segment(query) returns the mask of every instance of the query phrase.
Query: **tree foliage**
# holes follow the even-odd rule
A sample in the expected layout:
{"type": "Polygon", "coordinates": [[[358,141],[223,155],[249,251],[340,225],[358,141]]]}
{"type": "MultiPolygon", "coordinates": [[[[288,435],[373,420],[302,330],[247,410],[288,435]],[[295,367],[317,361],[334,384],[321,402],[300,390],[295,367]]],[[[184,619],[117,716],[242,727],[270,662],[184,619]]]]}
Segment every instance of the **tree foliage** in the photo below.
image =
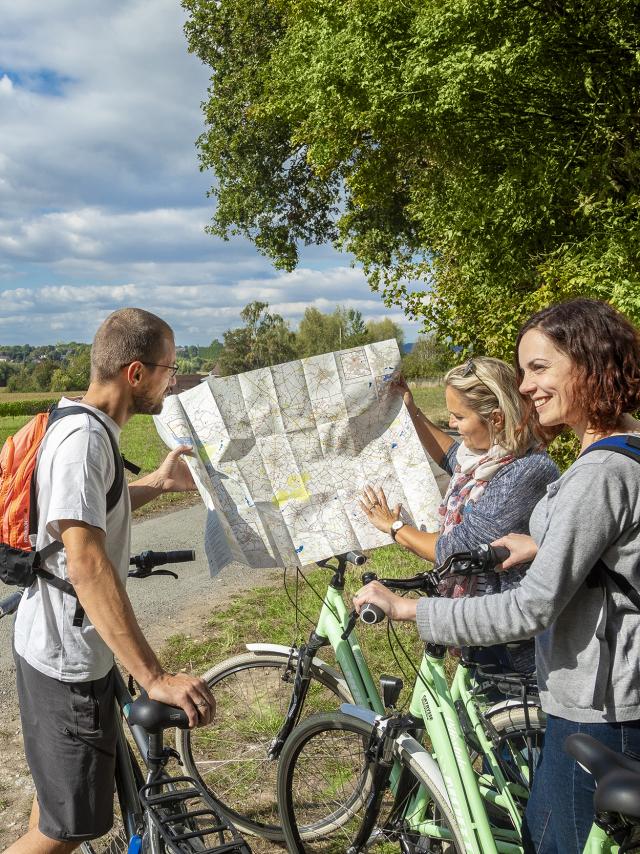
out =
{"type": "Polygon", "coordinates": [[[242,308],[241,317],[245,326],[229,330],[224,333],[224,344],[218,363],[223,375],[230,375],[295,359],[295,335],[281,316],[269,312],[267,303],[255,301],[242,308]]]}
{"type": "Polygon", "coordinates": [[[636,0],[406,0],[218,0],[186,0],[188,47],[212,67],[212,83],[205,109],[206,130],[197,142],[203,168],[215,171],[217,206],[210,229],[218,235],[244,234],[279,267],[294,268],[299,243],[332,241],[354,253],[385,300],[434,325],[439,335],[468,350],[506,356],[522,319],[537,307],[579,294],[606,298],[640,322],[640,229],[639,225],[640,25],[636,0]]]}
{"type": "Polygon", "coordinates": [[[410,353],[406,354],[402,360],[402,371],[406,379],[437,379],[443,377],[445,373],[459,361],[460,357],[453,351],[451,347],[444,343],[433,334],[419,336],[410,353]]]}

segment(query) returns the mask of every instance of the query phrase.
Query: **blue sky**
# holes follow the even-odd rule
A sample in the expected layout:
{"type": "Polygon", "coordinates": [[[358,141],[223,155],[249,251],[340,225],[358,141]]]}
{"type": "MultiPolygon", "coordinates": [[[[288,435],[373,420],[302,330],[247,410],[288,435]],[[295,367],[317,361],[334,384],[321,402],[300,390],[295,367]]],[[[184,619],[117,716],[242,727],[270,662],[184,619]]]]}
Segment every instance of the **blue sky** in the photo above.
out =
{"type": "Polygon", "coordinates": [[[239,311],[249,300],[265,300],[295,327],[308,304],[331,312],[338,303],[359,309],[367,320],[390,316],[404,326],[407,340],[414,340],[419,329],[400,312],[387,310],[378,295],[370,292],[361,269],[352,267],[351,258],[326,247],[305,249],[298,269],[289,275],[275,270],[248,241],[238,238],[225,242],[204,234],[214,204],[205,196],[216,176],[200,173],[194,141],[203,128],[200,103],[206,96],[209,70],[187,52],[182,28],[185,13],[175,0],[109,0],[108,4],[75,0],[0,0],[0,343],[51,343],[69,340],[90,341],[100,321],[115,308],[134,304],[160,314],[174,326],[177,342],[206,344],[240,322],[239,311]]]}

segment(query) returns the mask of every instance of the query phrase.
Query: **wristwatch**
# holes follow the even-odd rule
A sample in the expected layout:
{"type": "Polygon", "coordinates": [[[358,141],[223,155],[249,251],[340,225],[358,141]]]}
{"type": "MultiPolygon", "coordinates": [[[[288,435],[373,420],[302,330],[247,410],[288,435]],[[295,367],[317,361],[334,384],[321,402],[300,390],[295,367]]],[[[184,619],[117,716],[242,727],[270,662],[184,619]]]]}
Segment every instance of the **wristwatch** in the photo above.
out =
{"type": "Polygon", "coordinates": [[[402,520],[398,519],[392,523],[390,530],[390,535],[395,542],[397,534],[406,523],[402,520]]]}

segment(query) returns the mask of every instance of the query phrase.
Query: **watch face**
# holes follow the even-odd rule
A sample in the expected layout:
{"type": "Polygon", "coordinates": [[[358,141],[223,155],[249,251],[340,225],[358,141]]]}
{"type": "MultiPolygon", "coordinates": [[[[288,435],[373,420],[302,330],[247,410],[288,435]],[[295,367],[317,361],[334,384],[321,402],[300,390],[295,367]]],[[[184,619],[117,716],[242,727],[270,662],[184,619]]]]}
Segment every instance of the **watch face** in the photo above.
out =
{"type": "Polygon", "coordinates": [[[393,522],[391,527],[392,531],[396,533],[404,526],[404,522],[401,520],[397,520],[393,522]]]}

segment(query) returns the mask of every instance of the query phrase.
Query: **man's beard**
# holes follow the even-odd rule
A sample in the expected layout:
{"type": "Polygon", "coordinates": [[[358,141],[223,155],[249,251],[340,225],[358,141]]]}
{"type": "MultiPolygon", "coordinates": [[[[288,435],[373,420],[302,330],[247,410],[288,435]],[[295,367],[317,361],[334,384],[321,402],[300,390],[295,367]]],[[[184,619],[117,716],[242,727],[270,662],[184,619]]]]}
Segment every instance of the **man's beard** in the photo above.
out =
{"type": "Polygon", "coordinates": [[[163,407],[164,397],[160,400],[145,393],[134,393],[133,398],[133,414],[141,414],[156,415],[160,413],[163,407]]]}

